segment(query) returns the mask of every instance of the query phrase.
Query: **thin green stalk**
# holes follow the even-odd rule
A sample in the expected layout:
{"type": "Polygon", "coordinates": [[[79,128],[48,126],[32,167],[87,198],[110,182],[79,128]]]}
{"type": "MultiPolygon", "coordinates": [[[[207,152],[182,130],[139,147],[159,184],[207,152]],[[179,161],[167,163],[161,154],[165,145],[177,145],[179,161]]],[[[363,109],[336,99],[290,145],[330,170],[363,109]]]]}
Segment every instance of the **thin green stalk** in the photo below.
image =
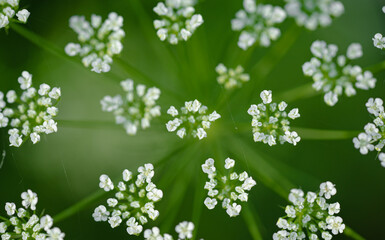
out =
{"type": "Polygon", "coordinates": [[[49,41],[41,37],[35,33],[22,26],[18,24],[12,24],[11,23],[10,28],[20,35],[33,43],[44,50],[45,50],[58,57],[65,59],[69,61],[79,63],[73,58],[72,58],[65,54],[64,50],[58,47],[49,41]]]}
{"type": "Polygon", "coordinates": [[[364,240],[366,239],[352,229],[350,227],[346,226],[344,231],[344,235],[345,235],[353,239],[358,240],[364,240]]]}
{"type": "Polygon", "coordinates": [[[266,78],[280,61],[287,53],[296,41],[300,34],[302,28],[299,28],[294,22],[288,29],[280,39],[269,49],[268,53],[263,56],[254,66],[251,71],[251,76],[256,76],[258,79],[258,85],[261,86],[264,82],[266,78]]]}
{"type": "Polygon", "coordinates": [[[299,136],[303,139],[308,140],[340,140],[351,139],[359,134],[359,131],[354,131],[334,130],[315,129],[305,128],[299,128],[293,127],[292,129],[297,132],[299,136]]]}
{"type": "Polygon", "coordinates": [[[261,233],[261,232],[258,226],[259,225],[256,219],[254,219],[258,217],[256,211],[252,211],[252,206],[251,204],[247,204],[245,205],[244,205],[241,212],[241,216],[242,216],[248,228],[250,233],[254,240],[259,240],[263,239],[261,233]]]}
{"type": "Polygon", "coordinates": [[[381,61],[383,62],[380,62],[371,66],[365,68],[364,70],[368,70],[375,74],[376,73],[378,73],[384,70],[385,70],[385,61],[381,61]]]}
{"type": "Polygon", "coordinates": [[[306,83],[308,84],[301,85],[292,89],[287,90],[283,92],[277,94],[277,99],[280,99],[285,101],[286,102],[292,102],[302,99],[300,100],[306,99],[311,97],[316,96],[321,94],[321,92],[313,90],[312,83],[306,83]]]}
{"type": "Polygon", "coordinates": [[[58,223],[78,213],[83,210],[87,209],[88,208],[93,204],[101,199],[106,195],[109,194],[101,189],[99,189],[99,190],[68,208],[61,212],[55,216],[54,217],[54,223],[58,223]]]}

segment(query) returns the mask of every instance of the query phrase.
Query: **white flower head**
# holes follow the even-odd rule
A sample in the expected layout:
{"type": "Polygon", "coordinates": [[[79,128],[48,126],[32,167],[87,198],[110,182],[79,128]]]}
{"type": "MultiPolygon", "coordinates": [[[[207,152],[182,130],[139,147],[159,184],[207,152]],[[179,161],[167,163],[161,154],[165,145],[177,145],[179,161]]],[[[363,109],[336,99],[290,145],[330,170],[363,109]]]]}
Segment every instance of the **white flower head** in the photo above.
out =
{"type": "Polygon", "coordinates": [[[167,40],[170,44],[176,45],[181,41],[187,41],[193,34],[198,27],[202,25],[204,21],[202,15],[198,14],[195,14],[195,10],[194,6],[197,2],[194,0],[189,1],[183,0],[184,1],[176,0],[167,0],[164,2],[159,2],[152,10],[158,15],[160,19],[154,20],[154,26],[157,31],[157,34],[161,41],[167,40]]]}
{"type": "Polygon", "coordinates": [[[91,15],[91,22],[87,21],[84,16],[72,16],[69,21],[70,26],[78,35],[79,43],[73,43],[71,42],[66,45],[65,50],[66,54],[70,56],[80,56],[85,67],[92,67],[91,71],[98,73],[109,72],[111,68],[110,66],[113,61],[112,57],[121,53],[123,49],[122,38],[126,35],[122,28],[123,26],[123,17],[113,12],[109,14],[107,19],[102,24],[102,17],[95,15],[91,15]]]}
{"type": "Polygon", "coordinates": [[[154,118],[161,116],[160,106],[155,103],[159,99],[161,92],[158,88],[154,87],[150,88],[145,88],[147,87],[139,83],[135,88],[133,80],[127,79],[121,82],[121,86],[125,92],[125,96],[117,95],[113,97],[109,96],[106,96],[100,101],[103,111],[114,113],[117,124],[123,125],[128,135],[136,135],[138,129],[146,129],[150,127],[150,121],[154,118]]]}
{"type": "Polygon", "coordinates": [[[329,26],[334,18],[341,16],[344,12],[344,5],[340,1],[332,0],[320,0],[316,1],[298,0],[285,0],[286,4],[285,9],[288,15],[296,20],[297,25],[302,26],[308,29],[313,31],[320,27],[324,27],[329,26]]]}
{"type": "Polygon", "coordinates": [[[286,16],[286,12],[280,7],[267,4],[256,4],[256,0],[244,0],[243,2],[244,10],[240,10],[236,13],[236,17],[231,21],[233,31],[240,31],[241,33],[239,38],[238,45],[241,49],[246,50],[257,42],[260,46],[266,47],[270,46],[271,42],[277,40],[281,34],[280,29],[275,26],[281,23],[285,20],[286,16]]]}
{"type": "Polygon", "coordinates": [[[229,68],[229,69],[224,65],[221,63],[216,67],[216,71],[218,74],[217,80],[219,84],[223,85],[225,89],[230,89],[237,88],[241,87],[243,83],[248,81],[250,80],[250,76],[248,74],[244,73],[244,70],[242,66],[238,65],[235,69],[229,68]]]}
{"type": "Polygon", "coordinates": [[[8,29],[9,27],[9,23],[13,21],[20,23],[26,23],[30,15],[30,12],[26,9],[20,9],[19,2],[19,0],[4,0],[0,1],[0,29],[3,28],[8,29]],[[17,20],[12,18],[17,17],[17,20]]]}
{"type": "Polygon", "coordinates": [[[166,127],[169,132],[176,132],[180,138],[189,137],[197,138],[200,140],[207,137],[207,130],[211,127],[211,123],[222,117],[215,111],[210,114],[207,114],[207,107],[201,104],[198,100],[184,102],[185,106],[178,111],[173,105],[168,109],[167,113],[174,118],[166,123],[166,127]]]}
{"type": "Polygon", "coordinates": [[[262,99],[263,103],[256,105],[251,105],[247,113],[252,116],[252,120],[253,136],[255,142],[262,142],[271,146],[276,145],[278,140],[281,144],[287,142],[291,144],[296,145],[301,139],[295,131],[290,132],[290,120],[294,120],[300,116],[298,108],[294,108],[288,114],[286,111],[287,105],[284,101],[278,104],[272,102],[272,90],[265,90],[260,93],[261,101],[262,99]]]}
{"type": "Polygon", "coordinates": [[[356,89],[368,90],[375,87],[376,80],[370,71],[365,71],[363,72],[361,67],[356,65],[351,65],[349,60],[353,60],[362,57],[362,46],[357,43],[352,43],[348,48],[346,56],[342,55],[337,56],[338,48],[336,45],[327,43],[323,41],[314,41],[311,46],[311,51],[314,56],[311,60],[303,64],[302,68],[305,76],[312,77],[314,82],[313,87],[316,91],[320,91],[324,92],[324,100],[327,105],[333,106],[337,103],[340,96],[344,94],[349,97],[356,94],[356,89]]]}

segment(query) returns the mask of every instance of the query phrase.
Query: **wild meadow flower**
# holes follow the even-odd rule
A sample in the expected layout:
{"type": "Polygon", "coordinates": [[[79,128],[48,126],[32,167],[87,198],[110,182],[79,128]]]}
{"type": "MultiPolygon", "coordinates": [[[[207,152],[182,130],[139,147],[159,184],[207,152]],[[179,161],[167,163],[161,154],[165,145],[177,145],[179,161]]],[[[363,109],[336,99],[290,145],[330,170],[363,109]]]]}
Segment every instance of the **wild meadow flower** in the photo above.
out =
{"type": "Polygon", "coordinates": [[[128,170],[123,170],[123,181],[119,181],[116,186],[107,175],[101,175],[100,180],[99,187],[103,189],[107,192],[114,192],[114,197],[107,199],[107,206],[101,205],[96,208],[92,216],[96,222],[108,222],[112,229],[124,224],[128,227],[126,229],[129,235],[139,235],[143,229],[143,225],[147,223],[149,219],[154,220],[159,216],[159,211],[155,209],[155,203],[161,200],[163,196],[162,190],[158,189],[152,181],[152,177],[154,176],[154,169],[153,165],[148,163],[138,168],[138,173],[135,178],[132,172],[128,170]]]}
{"type": "Polygon", "coordinates": [[[271,42],[276,40],[280,37],[281,33],[280,29],[275,26],[280,23],[281,23],[285,20],[286,16],[285,11],[281,7],[268,4],[257,4],[255,0],[244,0],[243,5],[244,9],[240,10],[236,13],[236,17],[231,22],[233,31],[240,31],[241,33],[239,38],[238,45],[241,49],[246,50],[250,47],[256,43],[264,47],[270,46],[271,42]]]}
{"type": "Polygon", "coordinates": [[[191,101],[185,102],[185,106],[181,108],[179,112],[173,105],[168,109],[167,113],[175,118],[167,122],[166,127],[169,132],[175,132],[181,138],[188,137],[190,136],[196,138],[196,137],[200,140],[208,136],[206,131],[210,128],[212,122],[213,122],[222,117],[215,111],[210,114],[206,114],[207,110],[207,107],[201,104],[198,100],[191,101]]]}
{"type": "Polygon", "coordinates": [[[238,65],[235,69],[229,68],[227,68],[224,64],[220,63],[216,68],[216,72],[217,72],[219,76],[217,78],[218,83],[222,85],[227,89],[231,89],[241,87],[244,82],[249,82],[250,78],[249,74],[244,73],[244,68],[240,65],[238,65]]]}
{"type": "Polygon", "coordinates": [[[298,108],[291,109],[288,113],[285,111],[287,107],[287,103],[283,101],[278,104],[276,103],[272,103],[272,91],[268,90],[265,90],[261,92],[260,96],[263,102],[257,105],[252,104],[248,110],[248,114],[253,117],[251,124],[253,128],[253,138],[255,142],[262,142],[271,146],[276,145],[278,139],[281,144],[287,142],[295,146],[301,139],[295,131],[290,131],[290,121],[300,117],[298,108]]]}
{"type": "Polygon", "coordinates": [[[292,189],[289,195],[289,201],[293,204],[286,206],[285,210],[286,216],[278,219],[277,226],[281,229],[273,235],[273,240],[290,239],[309,239],[314,240],[321,239],[330,240],[333,236],[343,232],[345,228],[342,218],[335,215],[340,212],[340,205],[338,202],[334,203],[326,203],[330,198],[335,195],[337,191],[334,184],[328,181],[320,184],[320,189],[317,193],[308,191],[305,195],[301,189],[292,189]]]}
{"type": "Polygon", "coordinates": [[[222,202],[222,206],[230,217],[234,217],[240,214],[242,208],[239,202],[248,202],[248,193],[256,184],[256,182],[251,176],[249,177],[247,172],[243,172],[239,174],[234,171],[233,169],[235,165],[235,160],[228,158],[225,161],[225,165],[226,173],[220,173],[216,168],[214,159],[210,158],[205,161],[202,165],[202,171],[208,175],[209,180],[210,181],[206,182],[204,189],[208,190],[208,197],[204,201],[204,203],[209,210],[214,209],[220,200],[222,202]]]}
{"type": "Polygon", "coordinates": [[[84,16],[72,16],[69,21],[70,26],[78,35],[79,43],[68,43],[65,48],[66,54],[70,56],[79,56],[82,58],[82,62],[85,67],[92,67],[91,71],[98,73],[105,72],[109,72],[111,68],[110,66],[113,61],[112,57],[121,53],[123,48],[122,39],[125,35],[125,33],[122,28],[123,26],[123,17],[114,12],[111,12],[106,20],[102,23],[102,17],[97,15],[91,15],[91,22],[87,21],[84,16]]]}
{"type": "Polygon", "coordinates": [[[52,88],[46,84],[41,84],[39,89],[32,87],[32,76],[28,71],[23,71],[21,76],[18,79],[22,92],[19,96],[13,89],[9,91],[5,94],[0,91],[0,128],[8,128],[10,146],[18,147],[29,138],[30,138],[33,144],[39,142],[42,134],[50,134],[57,131],[57,122],[53,119],[58,113],[58,108],[55,107],[60,99],[61,93],[61,89],[56,87],[52,88]]]}
{"type": "Polygon", "coordinates": [[[53,220],[51,216],[36,213],[36,207],[38,200],[38,195],[30,190],[21,194],[23,208],[17,208],[16,204],[8,201],[5,205],[5,209],[7,217],[2,217],[0,221],[0,235],[2,240],[7,240],[19,238],[25,240],[32,240],[30,239],[39,240],[63,240],[65,236],[58,227],[53,227],[53,220]]]}
{"type": "MultiPolygon", "coordinates": [[[[380,33],[376,33],[378,34],[375,34],[373,38],[372,38],[374,46],[380,49],[384,49],[385,47],[385,37],[380,33]]],[[[382,10],[385,14],[385,5],[382,9],[382,10]]]]}
{"type": "MultiPolygon", "coordinates": [[[[366,104],[367,109],[369,113],[373,115],[373,123],[366,124],[364,128],[365,132],[360,133],[357,137],[353,139],[354,147],[357,149],[359,149],[361,154],[366,155],[370,151],[374,151],[381,152],[385,145],[385,115],[383,103],[383,100],[379,98],[373,99],[375,98],[370,98],[366,104]]],[[[385,167],[385,153],[379,153],[378,157],[380,161],[382,166],[385,167]]]]}
{"type": "Polygon", "coordinates": [[[376,80],[370,71],[363,71],[360,66],[351,64],[351,60],[360,58],[363,54],[361,45],[357,43],[350,44],[345,55],[341,55],[337,56],[338,48],[336,45],[327,43],[323,41],[315,41],[311,46],[311,51],[314,56],[310,61],[303,64],[302,68],[305,75],[310,77],[314,80],[313,87],[316,91],[322,91],[325,93],[324,98],[325,103],[330,106],[334,106],[338,101],[338,97],[345,93],[345,95],[349,97],[355,95],[356,91],[355,87],[359,89],[368,90],[375,87],[376,80]]]}
{"type": "MultiPolygon", "coordinates": [[[[194,228],[194,224],[192,222],[184,221],[180,222],[175,228],[176,233],[177,231],[178,237],[175,239],[182,240],[187,240],[192,239],[193,235],[194,228]]],[[[146,229],[144,232],[144,239],[147,240],[172,240],[174,239],[171,235],[166,233],[162,235],[158,227],[154,227],[151,229],[146,229]]]]}
{"type": "Polygon", "coordinates": [[[161,115],[161,109],[159,105],[156,105],[156,101],[159,99],[161,91],[158,88],[154,87],[146,89],[146,85],[138,84],[135,88],[133,80],[128,79],[121,82],[121,85],[126,95],[106,96],[101,100],[102,110],[108,112],[114,112],[116,124],[122,124],[128,135],[136,135],[138,128],[146,129],[146,128],[150,127],[150,122],[152,119],[161,115]]]}
{"type": "Polygon", "coordinates": [[[177,44],[181,41],[187,41],[198,27],[203,24],[204,21],[202,15],[198,14],[195,14],[195,9],[194,7],[198,0],[167,0],[164,2],[159,2],[153,10],[161,18],[154,21],[154,26],[157,31],[157,34],[161,41],[167,40],[170,44],[177,44]]]}
{"type": "Polygon", "coordinates": [[[25,23],[26,23],[30,15],[30,12],[26,9],[19,9],[19,0],[0,0],[0,29],[3,28],[7,29],[9,26],[10,22],[25,23]],[[17,19],[13,18],[16,17],[17,19]]]}
{"type": "Polygon", "coordinates": [[[285,0],[286,4],[285,9],[288,15],[296,20],[297,25],[303,26],[309,30],[315,30],[320,27],[325,27],[331,25],[333,19],[341,16],[344,12],[344,5],[340,1],[330,0],[285,0]]]}

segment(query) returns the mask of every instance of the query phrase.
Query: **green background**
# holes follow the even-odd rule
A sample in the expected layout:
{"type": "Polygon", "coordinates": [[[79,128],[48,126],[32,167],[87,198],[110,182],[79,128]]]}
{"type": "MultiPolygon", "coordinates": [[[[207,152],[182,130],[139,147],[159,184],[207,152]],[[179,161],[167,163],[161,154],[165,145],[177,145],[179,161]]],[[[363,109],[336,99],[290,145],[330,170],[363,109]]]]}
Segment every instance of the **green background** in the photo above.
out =
{"type": "MultiPolygon", "coordinates": [[[[185,150],[168,158],[156,171],[154,183],[159,183],[166,197],[157,205],[161,215],[154,225],[161,226],[163,231],[174,233],[173,226],[183,220],[192,220],[200,212],[193,200],[206,192],[203,187],[205,177],[199,166],[209,157],[214,157],[219,164],[228,156],[235,158],[237,169],[249,171],[259,184],[252,189],[248,203],[264,239],[269,239],[276,230],[275,221],[285,213],[281,207],[286,205],[286,201],[269,188],[262,174],[270,174],[259,159],[266,161],[278,171],[278,175],[270,179],[273,186],[285,186],[280,177],[284,176],[304,191],[315,191],[321,182],[329,180],[336,184],[338,193],[332,200],[341,202],[341,214],[346,224],[368,239],[385,239],[384,225],[385,207],[385,173],[374,153],[363,156],[353,146],[351,138],[344,140],[303,140],[295,147],[289,145],[269,147],[252,142],[251,129],[240,128],[251,121],[246,112],[251,103],[258,103],[260,90],[273,89],[273,99],[279,93],[312,82],[302,74],[301,65],[311,58],[310,45],[315,39],[337,44],[343,54],[351,41],[363,44],[364,57],[354,62],[364,67],[371,66],[385,59],[385,53],[374,47],[371,39],[376,32],[385,33],[385,14],[380,11],[385,2],[377,0],[344,0],[345,14],[333,22],[332,26],[312,32],[302,30],[293,45],[282,59],[270,62],[274,65],[271,73],[263,80],[253,66],[270,51],[259,47],[243,52],[236,45],[238,34],[231,31],[230,21],[243,3],[239,0],[205,0],[196,8],[205,21],[188,42],[175,47],[159,41],[151,22],[157,16],[151,11],[157,2],[153,0],[68,0],[56,1],[50,0],[28,1],[21,0],[21,6],[25,6],[32,12],[26,27],[62,49],[69,41],[76,41],[76,35],[68,26],[69,17],[76,14],[88,17],[93,13],[106,17],[112,10],[123,16],[126,35],[121,59],[138,69],[164,89],[159,103],[162,107],[163,117],[152,122],[152,127],[134,137],[128,136],[120,126],[114,126],[112,114],[102,112],[99,101],[105,96],[123,93],[118,82],[130,76],[116,60],[112,67],[112,73],[98,75],[73,62],[60,58],[41,49],[10,29],[8,34],[0,30],[0,91],[18,89],[17,79],[24,69],[32,73],[35,86],[42,83],[62,88],[62,97],[59,107],[59,133],[44,136],[38,145],[29,142],[19,149],[5,147],[8,143],[6,131],[2,129],[0,147],[6,150],[6,157],[0,170],[0,204],[13,200],[20,206],[20,193],[30,188],[39,195],[38,208],[53,216],[97,190],[99,176],[104,173],[116,179],[125,168],[133,170],[144,163],[157,161],[185,143],[173,133],[168,133],[164,125],[167,120],[165,112],[170,105],[181,106],[183,101],[197,98],[211,110],[218,110],[223,117],[212,125],[206,140],[188,142],[185,150]],[[220,109],[216,108],[217,98],[222,98],[224,90],[216,83],[215,66],[221,62],[233,67],[243,61],[246,69],[251,75],[251,82],[231,95],[220,109]],[[166,90],[179,94],[180,98],[173,98],[166,90]]],[[[385,97],[385,74],[378,72],[376,89],[367,91],[359,90],[357,95],[350,98],[342,97],[335,107],[328,107],[320,95],[288,103],[290,108],[298,106],[302,117],[292,122],[293,126],[311,128],[361,131],[364,125],[372,119],[364,106],[369,97],[385,97]]],[[[197,236],[206,239],[252,239],[243,216],[230,219],[220,206],[210,212],[203,206],[197,236]]],[[[98,202],[89,208],[58,224],[68,239],[137,239],[126,234],[125,227],[111,229],[108,224],[94,222],[91,215],[98,202]]],[[[289,29],[293,30],[293,20],[288,19],[281,26],[283,37],[289,29]]],[[[282,6],[281,1],[265,1],[282,6]]],[[[287,43],[277,40],[284,49],[287,43]]],[[[342,234],[334,239],[346,239],[342,234]]]]}

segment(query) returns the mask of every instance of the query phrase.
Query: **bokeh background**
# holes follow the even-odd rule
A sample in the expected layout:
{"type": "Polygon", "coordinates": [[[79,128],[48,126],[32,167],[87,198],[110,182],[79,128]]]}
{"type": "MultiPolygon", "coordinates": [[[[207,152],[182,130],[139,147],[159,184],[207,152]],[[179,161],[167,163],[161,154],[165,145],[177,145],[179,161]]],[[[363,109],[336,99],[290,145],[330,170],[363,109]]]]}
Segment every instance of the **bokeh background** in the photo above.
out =
{"type": "MultiPolygon", "coordinates": [[[[278,172],[306,191],[316,190],[321,182],[329,180],[336,184],[339,193],[332,199],[340,202],[345,223],[368,239],[385,239],[383,227],[385,212],[385,170],[375,158],[375,152],[363,157],[353,146],[352,140],[303,140],[295,147],[290,145],[267,147],[253,142],[251,131],[241,131],[237,127],[250,121],[246,112],[251,102],[258,103],[260,90],[273,89],[273,95],[312,82],[302,75],[301,65],[311,57],[310,44],[318,39],[337,44],[343,53],[352,41],[363,44],[364,57],[355,62],[366,68],[385,59],[385,52],[373,47],[371,38],[378,32],[385,34],[385,15],[381,10],[385,0],[344,0],[345,14],[333,22],[332,26],[312,32],[302,30],[293,45],[282,59],[275,61],[273,71],[262,81],[259,73],[251,70],[268,51],[258,47],[244,53],[236,45],[238,34],[230,31],[230,21],[243,4],[241,0],[205,0],[196,9],[203,15],[205,22],[187,43],[173,48],[159,41],[151,22],[156,17],[152,10],[157,0],[44,0],[34,1],[22,0],[21,5],[27,7],[32,13],[26,27],[63,49],[68,41],[76,41],[76,35],[68,26],[68,18],[74,14],[89,16],[93,13],[106,17],[112,10],[123,16],[126,35],[121,58],[147,75],[154,81],[183,96],[184,100],[198,99],[215,111],[217,99],[224,94],[216,82],[215,66],[221,62],[233,67],[243,61],[247,72],[251,72],[251,81],[231,96],[220,111],[223,116],[208,133],[208,138],[199,144],[189,143],[185,151],[169,156],[166,161],[156,172],[155,182],[159,182],[166,197],[158,204],[161,216],[154,224],[174,233],[173,226],[182,220],[191,220],[197,210],[194,206],[195,193],[202,191],[205,177],[198,168],[209,157],[215,157],[218,162],[228,156],[245,161],[244,165],[239,161],[239,169],[258,168],[259,156],[270,163],[278,172]]],[[[120,126],[114,126],[112,114],[102,112],[99,101],[103,96],[121,93],[119,81],[130,77],[121,65],[114,63],[111,74],[97,75],[79,65],[53,55],[41,49],[10,29],[8,33],[0,31],[0,91],[18,89],[17,79],[23,70],[32,72],[34,85],[45,83],[62,88],[62,99],[59,105],[59,133],[44,136],[38,145],[28,143],[19,149],[5,147],[8,143],[5,131],[1,130],[0,150],[6,149],[6,157],[0,165],[0,204],[13,200],[20,205],[20,192],[31,189],[39,194],[38,208],[55,215],[98,189],[98,178],[103,172],[116,179],[124,168],[135,170],[140,164],[159,161],[184,143],[174,134],[168,133],[164,126],[167,117],[156,119],[149,130],[141,131],[134,137],[128,136],[120,126]]],[[[375,90],[360,91],[352,98],[342,97],[335,107],[327,107],[320,95],[291,102],[289,106],[300,108],[301,117],[292,124],[298,127],[360,131],[371,119],[364,105],[369,97],[385,97],[385,73],[376,74],[378,81],[375,90]]],[[[260,176],[253,174],[259,184],[251,191],[249,202],[264,239],[269,239],[276,230],[275,221],[285,213],[282,208],[287,202],[259,180],[260,176]]],[[[209,211],[203,207],[197,236],[207,239],[252,239],[244,219],[240,216],[231,220],[221,208],[209,211]]],[[[108,224],[94,222],[91,216],[96,204],[57,225],[66,233],[66,239],[137,239],[128,235],[124,228],[111,229],[108,224]]],[[[171,104],[180,107],[183,103],[164,93],[159,102],[164,112],[171,104]]],[[[294,26],[290,18],[281,25],[283,35],[294,26]]],[[[277,5],[283,5],[281,0],[265,1],[277,5]]],[[[278,178],[273,180],[274,184],[282,184],[278,178]]],[[[342,234],[335,239],[347,239],[342,234]]]]}

